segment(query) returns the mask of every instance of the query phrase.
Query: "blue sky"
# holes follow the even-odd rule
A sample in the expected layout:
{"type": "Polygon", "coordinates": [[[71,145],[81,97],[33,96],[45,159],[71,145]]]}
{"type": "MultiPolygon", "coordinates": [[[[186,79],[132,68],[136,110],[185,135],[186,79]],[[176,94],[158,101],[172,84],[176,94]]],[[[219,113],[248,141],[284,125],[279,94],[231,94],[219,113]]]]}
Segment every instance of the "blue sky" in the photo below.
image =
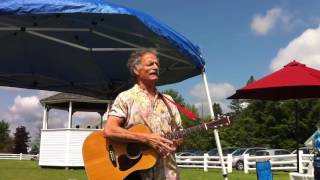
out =
{"type": "MultiPolygon", "coordinates": [[[[243,86],[252,74],[257,79],[279,68],[294,59],[306,64],[311,67],[320,68],[320,10],[320,1],[313,0],[305,1],[296,0],[260,1],[249,0],[245,1],[217,0],[203,0],[199,1],[171,0],[151,1],[141,0],[137,1],[127,0],[112,0],[108,1],[137,9],[151,15],[174,29],[185,36],[200,47],[206,62],[206,68],[212,100],[221,104],[226,112],[228,101],[224,100],[237,89],[243,86]]],[[[31,129],[41,124],[41,106],[37,103],[38,99],[48,96],[50,92],[4,88],[0,88],[0,119],[5,119],[11,123],[13,129],[18,125],[24,125],[31,129]]],[[[205,104],[205,97],[202,88],[202,79],[200,75],[177,84],[161,87],[160,89],[173,88],[183,95],[187,102],[198,104],[205,104]]],[[[57,116],[51,127],[59,126],[63,120],[57,116]]],[[[82,119],[95,116],[93,115],[81,115],[82,119]]]]}

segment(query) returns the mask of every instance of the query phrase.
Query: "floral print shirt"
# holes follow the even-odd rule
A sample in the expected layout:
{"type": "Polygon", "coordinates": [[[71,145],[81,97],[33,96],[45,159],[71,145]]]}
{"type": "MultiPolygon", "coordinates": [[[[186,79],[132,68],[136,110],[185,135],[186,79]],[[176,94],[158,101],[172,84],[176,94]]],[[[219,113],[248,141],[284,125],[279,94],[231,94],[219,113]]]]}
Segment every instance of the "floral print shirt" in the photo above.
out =
{"type": "MultiPolygon", "coordinates": [[[[156,133],[159,132],[167,133],[178,130],[182,129],[180,115],[177,109],[171,102],[167,101],[167,105],[171,108],[172,116],[170,113],[166,105],[163,101],[158,92],[154,100],[151,100],[147,95],[147,93],[136,84],[130,89],[119,94],[115,100],[109,112],[108,116],[116,116],[124,119],[123,126],[125,128],[129,128],[134,125],[139,124],[144,124],[150,128],[152,132],[156,133]]],[[[171,157],[166,158],[160,157],[158,160],[156,165],[152,168],[141,172],[140,174],[144,180],[161,180],[166,179],[175,180],[179,178],[177,167],[175,162],[174,155],[169,156],[171,157]]],[[[163,95],[171,99],[173,99],[168,95],[163,95]]]]}

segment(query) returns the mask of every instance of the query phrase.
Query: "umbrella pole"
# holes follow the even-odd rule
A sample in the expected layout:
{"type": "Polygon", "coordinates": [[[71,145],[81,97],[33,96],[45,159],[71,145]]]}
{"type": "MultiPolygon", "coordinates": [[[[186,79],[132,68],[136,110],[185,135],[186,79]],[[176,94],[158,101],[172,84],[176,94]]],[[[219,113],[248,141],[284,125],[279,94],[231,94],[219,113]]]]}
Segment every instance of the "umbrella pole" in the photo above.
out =
{"type": "Polygon", "coordinates": [[[299,164],[299,147],[298,134],[299,136],[298,129],[298,101],[299,100],[295,99],[295,123],[296,129],[295,133],[296,139],[296,147],[297,157],[296,155],[297,163],[297,171],[299,174],[299,168],[300,170],[299,166],[300,162],[299,164]]]}
{"type": "MultiPolygon", "coordinates": [[[[214,129],[214,134],[217,148],[219,156],[222,169],[222,173],[223,173],[224,180],[228,180],[227,173],[224,161],[221,145],[219,136],[218,131],[217,129],[214,129]]],[[[213,108],[209,91],[206,75],[204,70],[203,69],[202,75],[205,87],[206,93],[208,100],[208,102],[210,113],[211,118],[214,119],[214,113],[213,108]]]]}

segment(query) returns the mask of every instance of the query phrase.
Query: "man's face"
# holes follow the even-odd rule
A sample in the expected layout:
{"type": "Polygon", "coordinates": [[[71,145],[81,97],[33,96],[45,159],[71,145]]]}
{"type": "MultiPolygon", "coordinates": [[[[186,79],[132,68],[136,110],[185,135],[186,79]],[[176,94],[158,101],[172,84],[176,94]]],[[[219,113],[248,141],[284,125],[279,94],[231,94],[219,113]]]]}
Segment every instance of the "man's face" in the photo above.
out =
{"type": "Polygon", "coordinates": [[[141,57],[141,61],[139,65],[135,68],[134,72],[136,75],[138,80],[147,81],[157,81],[159,77],[159,67],[160,69],[159,61],[157,57],[157,56],[152,53],[146,53],[141,57]]]}

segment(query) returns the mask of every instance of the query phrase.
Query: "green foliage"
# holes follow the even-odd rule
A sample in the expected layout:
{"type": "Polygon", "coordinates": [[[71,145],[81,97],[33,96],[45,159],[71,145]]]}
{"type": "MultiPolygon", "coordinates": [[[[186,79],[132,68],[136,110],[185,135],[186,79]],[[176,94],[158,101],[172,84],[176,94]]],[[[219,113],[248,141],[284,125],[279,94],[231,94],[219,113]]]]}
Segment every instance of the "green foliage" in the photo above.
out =
{"type": "Polygon", "coordinates": [[[213,110],[215,118],[216,118],[220,115],[222,115],[222,109],[220,105],[221,104],[215,103],[213,105],[213,110]]]}
{"type": "MultiPolygon", "coordinates": [[[[208,131],[206,132],[202,132],[197,134],[191,135],[184,139],[184,143],[179,147],[178,151],[189,149],[206,150],[207,150],[213,147],[214,140],[213,139],[214,137],[212,131],[208,131]]],[[[186,103],[181,95],[177,92],[171,89],[162,92],[162,93],[171,95],[175,102],[182,106],[189,111],[199,116],[199,112],[197,107],[195,105],[186,103]]],[[[180,114],[183,126],[185,128],[196,126],[202,123],[201,121],[197,120],[193,120],[188,117],[188,116],[181,112],[180,113],[180,114]]],[[[203,121],[208,121],[209,117],[205,117],[203,121]]],[[[220,105],[216,104],[217,108],[220,108],[219,110],[221,111],[220,105]]]]}
{"type": "Polygon", "coordinates": [[[39,154],[39,144],[33,144],[31,148],[30,154],[39,154]]]}
{"type": "Polygon", "coordinates": [[[247,85],[248,85],[254,82],[255,81],[254,76],[251,75],[249,79],[246,84],[247,85]]]}
{"type": "Polygon", "coordinates": [[[232,126],[221,132],[221,137],[224,141],[224,143],[239,146],[261,146],[275,148],[279,148],[294,149],[296,146],[296,140],[302,147],[304,142],[316,129],[316,125],[320,118],[320,101],[315,99],[305,99],[296,101],[295,100],[281,101],[269,101],[253,100],[248,107],[237,113],[233,113],[232,126]],[[296,138],[296,112],[298,112],[298,123],[297,125],[298,135],[296,138]]]}
{"type": "Polygon", "coordinates": [[[9,135],[10,131],[9,128],[9,124],[3,120],[1,120],[0,123],[0,152],[7,153],[7,152],[11,152],[12,148],[12,140],[10,136],[9,135]]]}
{"type": "Polygon", "coordinates": [[[16,132],[14,134],[14,153],[22,153],[27,154],[28,143],[30,138],[29,136],[29,132],[27,132],[25,127],[23,126],[21,126],[16,128],[16,132]]]}
{"type": "MultiPolygon", "coordinates": [[[[251,100],[232,100],[230,106],[231,112],[227,114],[231,117],[232,123],[230,127],[219,129],[220,140],[222,147],[240,147],[259,146],[275,148],[295,149],[297,141],[299,146],[303,146],[304,141],[308,139],[320,123],[320,100],[316,99],[304,99],[302,100],[273,101],[251,100]],[[298,122],[296,127],[296,112],[298,112],[298,122]],[[298,135],[296,137],[296,130],[298,131],[298,135]],[[247,107],[243,106],[248,103],[247,107]]],[[[210,131],[192,135],[184,139],[184,144],[178,149],[181,150],[191,149],[206,150],[216,147],[213,131],[209,130],[210,131]]],[[[185,108],[196,114],[199,114],[197,107],[195,105],[186,103],[181,95],[177,92],[173,90],[168,90],[164,92],[170,94],[176,102],[185,106],[185,108]]],[[[185,114],[180,113],[184,128],[192,127],[201,123],[201,121],[196,121],[189,119],[185,114]]],[[[219,104],[214,104],[213,107],[215,114],[223,113],[219,104]]],[[[251,76],[247,83],[252,83],[255,79],[251,76]]],[[[204,117],[205,121],[210,119],[208,117],[204,117]]]]}
{"type": "Polygon", "coordinates": [[[182,106],[185,106],[185,101],[183,97],[176,91],[172,89],[170,89],[162,91],[163,94],[167,94],[171,96],[176,103],[182,106]]]}

